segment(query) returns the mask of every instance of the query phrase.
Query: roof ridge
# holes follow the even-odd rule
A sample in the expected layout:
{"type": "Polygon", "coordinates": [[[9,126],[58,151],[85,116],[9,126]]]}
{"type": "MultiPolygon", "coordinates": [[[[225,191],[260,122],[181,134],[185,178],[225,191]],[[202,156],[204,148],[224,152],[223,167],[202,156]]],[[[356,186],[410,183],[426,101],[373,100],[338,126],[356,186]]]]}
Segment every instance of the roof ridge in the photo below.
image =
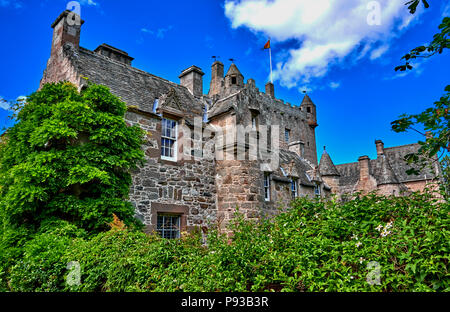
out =
{"type": "Polygon", "coordinates": [[[145,74],[151,77],[170,84],[177,87],[184,89],[188,91],[188,90],[185,86],[178,84],[174,82],[155,75],[145,71],[137,68],[117,61],[107,57],[94,52],[94,51],[88,49],[80,46],[79,49],[84,51],[82,52],[87,52],[93,55],[93,56],[102,58],[105,60],[124,67],[128,68],[132,70],[140,73],[145,74]]]}

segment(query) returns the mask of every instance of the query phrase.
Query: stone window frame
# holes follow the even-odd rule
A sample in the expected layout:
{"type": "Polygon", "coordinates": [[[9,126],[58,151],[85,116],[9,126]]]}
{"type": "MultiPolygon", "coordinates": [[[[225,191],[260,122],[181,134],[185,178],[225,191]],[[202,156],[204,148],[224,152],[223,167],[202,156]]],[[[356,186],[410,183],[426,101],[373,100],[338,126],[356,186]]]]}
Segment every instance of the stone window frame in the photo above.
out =
{"type": "Polygon", "coordinates": [[[178,125],[179,121],[169,117],[165,116],[163,116],[161,122],[161,159],[173,162],[177,162],[178,156],[178,125]],[[175,123],[175,126],[173,130],[175,134],[175,138],[168,137],[163,135],[164,129],[163,124],[165,120],[171,121],[175,123]],[[171,157],[163,155],[163,139],[173,140],[174,141],[173,150],[173,156],[171,157]]]}
{"type": "Polygon", "coordinates": [[[269,172],[264,172],[263,184],[264,192],[264,200],[267,202],[271,201],[271,173],[269,172]]]}
{"type": "Polygon", "coordinates": [[[291,142],[290,141],[291,130],[287,128],[285,128],[285,142],[287,143],[291,142]]]}
{"type": "Polygon", "coordinates": [[[181,234],[181,216],[176,214],[164,213],[157,213],[157,216],[156,231],[162,238],[173,239],[180,238],[181,234]],[[164,227],[164,222],[166,218],[171,218],[171,222],[175,218],[176,222],[175,228],[168,229],[164,227]],[[163,220],[163,225],[162,229],[158,228],[159,220],[160,216],[163,220]],[[175,234],[174,237],[165,237],[165,232],[172,232],[172,234],[175,234]]]}
{"type": "Polygon", "coordinates": [[[187,231],[187,218],[189,214],[189,207],[184,205],[172,204],[161,203],[155,202],[151,202],[151,219],[150,224],[147,228],[148,231],[157,233],[157,218],[158,214],[162,214],[176,216],[180,216],[180,233],[186,231],[187,231]]]}
{"type": "Polygon", "coordinates": [[[292,198],[295,199],[298,197],[298,178],[294,177],[291,177],[291,190],[292,198]]]}
{"type": "Polygon", "coordinates": [[[314,192],[315,196],[320,197],[321,195],[321,185],[319,183],[315,183],[314,190],[314,192]]]}

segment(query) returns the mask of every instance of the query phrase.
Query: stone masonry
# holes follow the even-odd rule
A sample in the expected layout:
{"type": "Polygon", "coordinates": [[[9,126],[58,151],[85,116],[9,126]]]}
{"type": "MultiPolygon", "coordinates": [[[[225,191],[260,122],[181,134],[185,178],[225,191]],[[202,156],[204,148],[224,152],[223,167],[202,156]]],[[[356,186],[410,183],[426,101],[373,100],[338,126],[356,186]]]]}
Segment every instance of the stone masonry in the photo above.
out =
{"type": "MultiPolygon", "coordinates": [[[[244,82],[244,76],[233,62],[225,74],[224,65],[218,60],[211,65],[212,76],[208,93],[203,92],[203,72],[198,66],[191,66],[181,72],[179,85],[131,66],[133,59],[126,52],[103,43],[93,51],[79,46],[82,21],[77,25],[68,22],[69,11],[65,11],[52,23],[53,37],[51,54],[41,81],[41,86],[47,82],[68,81],[83,89],[87,79],[94,83],[108,86],[112,93],[120,97],[129,106],[125,118],[128,125],[139,125],[146,133],[145,143],[142,147],[145,153],[145,164],[133,173],[133,183],[130,189],[130,200],[136,208],[136,217],[143,221],[148,232],[164,230],[164,223],[170,216],[179,222],[171,225],[179,232],[208,227],[210,223],[221,223],[226,227],[237,207],[247,218],[255,219],[272,215],[287,207],[293,198],[301,196],[326,196],[332,193],[352,192],[362,188],[371,189],[389,184],[389,191],[400,192],[406,188],[421,189],[416,180],[408,184],[401,179],[396,166],[391,170],[391,158],[381,159],[375,163],[367,158],[361,158],[358,169],[355,164],[335,166],[325,152],[319,166],[317,160],[315,130],[317,126],[316,107],[309,96],[305,95],[300,105],[295,106],[276,98],[273,83],[266,83],[265,92],[260,92],[251,78],[244,82]],[[388,180],[380,180],[379,175],[387,174],[388,180]]],[[[397,155],[397,151],[385,149],[386,155],[397,155]]]]}

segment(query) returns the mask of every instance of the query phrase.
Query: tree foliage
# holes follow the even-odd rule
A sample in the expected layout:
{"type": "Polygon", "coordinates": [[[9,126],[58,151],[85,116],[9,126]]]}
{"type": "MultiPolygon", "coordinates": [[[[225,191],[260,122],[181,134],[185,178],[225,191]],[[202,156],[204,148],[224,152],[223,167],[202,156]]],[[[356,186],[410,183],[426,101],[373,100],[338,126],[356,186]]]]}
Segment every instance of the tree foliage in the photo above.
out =
{"type": "Polygon", "coordinates": [[[0,150],[0,216],[5,236],[8,229],[16,233],[23,231],[31,233],[37,232],[41,224],[50,220],[65,220],[78,227],[90,231],[97,232],[107,229],[114,213],[128,224],[134,224],[134,208],[127,200],[131,178],[130,171],[144,157],[141,148],[143,137],[142,131],[138,126],[128,127],[124,120],[126,105],[118,98],[110,93],[107,87],[91,84],[80,93],[73,84],[65,82],[45,84],[41,90],[30,95],[24,105],[16,105],[16,124],[8,129],[0,150]]]}
{"type": "MultiPolygon", "coordinates": [[[[424,168],[428,163],[438,161],[450,151],[449,104],[450,106],[450,85],[446,86],[444,95],[429,108],[419,114],[403,114],[396,120],[391,123],[392,130],[398,133],[410,130],[416,131],[424,136],[424,141],[418,142],[421,146],[418,152],[406,155],[405,160],[411,163],[419,164],[419,170],[424,168]],[[418,124],[424,128],[424,132],[419,131],[417,128],[418,124]]],[[[395,71],[404,71],[413,70],[413,65],[409,62],[421,58],[428,58],[438,54],[442,54],[444,50],[450,48],[450,17],[444,17],[439,27],[440,32],[434,35],[430,44],[417,47],[413,49],[402,57],[406,64],[395,67],[395,71]]],[[[420,2],[419,0],[414,0],[406,3],[411,14],[414,14],[420,2]]],[[[418,169],[411,169],[406,172],[409,174],[418,174],[418,169]]],[[[422,0],[425,8],[429,7],[428,1],[422,0]]],[[[448,191],[448,187],[444,184],[443,187],[448,191]]]]}

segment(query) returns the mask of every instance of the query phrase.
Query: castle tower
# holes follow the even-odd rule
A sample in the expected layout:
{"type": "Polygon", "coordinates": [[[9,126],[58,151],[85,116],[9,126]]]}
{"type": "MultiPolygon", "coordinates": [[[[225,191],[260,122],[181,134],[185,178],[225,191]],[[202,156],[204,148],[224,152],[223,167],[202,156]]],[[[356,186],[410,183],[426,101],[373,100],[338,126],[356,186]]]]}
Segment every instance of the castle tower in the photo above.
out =
{"type": "Polygon", "coordinates": [[[317,153],[316,146],[315,129],[318,125],[316,115],[316,107],[309,96],[306,93],[300,106],[301,111],[305,112],[306,121],[308,125],[307,129],[305,129],[305,140],[306,144],[305,149],[305,158],[310,160],[317,165],[317,153]]]}
{"type": "Polygon", "coordinates": [[[327,185],[331,187],[332,191],[332,193],[338,194],[339,192],[339,184],[340,174],[336,167],[335,166],[330,156],[327,152],[324,146],[324,150],[320,160],[319,167],[319,171],[323,179],[327,185]]]}
{"type": "Polygon", "coordinates": [[[228,72],[225,76],[225,88],[232,89],[245,87],[244,86],[244,77],[234,63],[232,63],[229,68],[228,72]]]}

